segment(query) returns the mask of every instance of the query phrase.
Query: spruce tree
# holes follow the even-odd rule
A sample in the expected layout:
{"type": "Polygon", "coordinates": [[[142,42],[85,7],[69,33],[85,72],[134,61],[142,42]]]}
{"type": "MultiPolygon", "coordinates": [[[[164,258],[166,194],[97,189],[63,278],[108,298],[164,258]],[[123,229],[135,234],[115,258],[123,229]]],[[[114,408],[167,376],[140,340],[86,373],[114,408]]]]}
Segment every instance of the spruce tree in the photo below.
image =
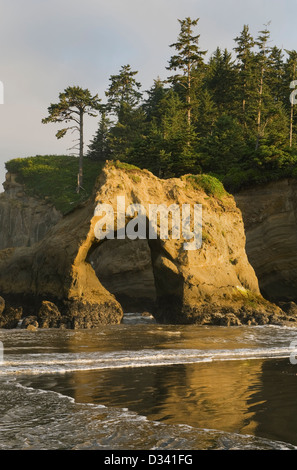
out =
{"type": "Polygon", "coordinates": [[[134,79],[138,72],[136,71],[132,71],[130,65],[126,65],[122,66],[118,74],[110,76],[110,84],[108,89],[105,93],[107,98],[106,110],[116,116],[120,120],[123,113],[129,110],[135,109],[139,104],[143,94],[138,90],[141,88],[141,84],[134,79]]]}
{"type": "Polygon", "coordinates": [[[265,29],[259,32],[259,35],[256,41],[256,45],[259,47],[259,51],[256,57],[257,58],[258,92],[257,117],[257,129],[256,146],[255,145],[256,151],[259,146],[260,138],[264,137],[265,129],[267,122],[263,125],[262,120],[263,103],[265,99],[265,94],[269,93],[268,87],[266,85],[265,80],[267,71],[270,64],[270,59],[269,54],[270,50],[268,45],[270,37],[270,33],[266,25],[265,29]]]}
{"type": "Polygon", "coordinates": [[[102,111],[101,117],[97,131],[94,137],[91,141],[89,145],[89,151],[87,156],[93,160],[105,161],[109,159],[111,155],[109,143],[109,133],[111,122],[106,115],[106,111],[102,111]]]}
{"type": "Polygon", "coordinates": [[[172,84],[177,85],[182,88],[185,97],[187,121],[189,127],[191,126],[192,100],[192,94],[193,82],[199,68],[203,63],[203,57],[207,51],[202,51],[199,46],[199,41],[200,35],[193,35],[193,28],[197,26],[199,19],[200,18],[193,20],[188,17],[183,20],[178,20],[180,24],[180,33],[176,42],[170,45],[170,47],[174,47],[177,53],[171,57],[167,69],[171,71],[177,71],[178,73],[170,77],[169,80],[172,84]],[[196,73],[194,75],[194,69],[196,73]]]}
{"type": "Polygon", "coordinates": [[[282,50],[275,46],[270,49],[269,60],[268,66],[266,72],[266,79],[269,87],[270,93],[275,103],[283,103],[284,105],[284,100],[286,100],[288,95],[288,90],[284,93],[285,84],[284,86],[285,77],[285,72],[284,55],[282,50]]]}
{"type": "Polygon", "coordinates": [[[253,118],[255,107],[255,90],[256,86],[255,71],[255,57],[253,49],[255,45],[255,39],[251,36],[248,25],[244,25],[243,29],[240,35],[234,39],[237,44],[234,49],[236,53],[236,63],[238,71],[238,86],[237,93],[242,113],[238,112],[238,114],[246,130],[247,130],[253,118]]]}
{"type": "Polygon", "coordinates": [[[232,58],[232,54],[226,49],[222,50],[218,47],[210,59],[206,73],[205,82],[206,89],[211,93],[212,98],[218,109],[219,114],[225,113],[232,114],[234,113],[235,96],[236,88],[238,85],[237,78],[237,74],[234,61],[232,58]]]}
{"type": "Polygon", "coordinates": [[[146,91],[147,97],[144,101],[143,105],[143,109],[145,113],[147,122],[150,122],[154,120],[159,124],[161,120],[162,112],[160,106],[160,102],[165,96],[167,92],[165,88],[164,82],[158,77],[154,82],[152,87],[146,91]]]}
{"type": "Polygon", "coordinates": [[[140,106],[140,101],[143,94],[139,91],[141,84],[135,80],[135,76],[138,72],[132,71],[130,65],[126,65],[121,68],[119,74],[110,76],[110,84],[108,90],[106,91],[107,101],[105,108],[111,115],[115,117],[115,123],[110,129],[109,138],[109,142],[112,158],[127,160],[132,149],[134,140],[138,138],[142,131],[144,119],[144,114],[140,106]]]}
{"type": "Polygon", "coordinates": [[[242,125],[240,125],[236,118],[226,114],[222,114],[217,120],[212,130],[212,133],[204,138],[201,149],[202,152],[201,159],[204,171],[210,172],[222,176],[227,174],[234,169],[240,167],[248,153],[247,143],[245,137],[242,125]]]}
{"type": "Polygon", "coordinates": [[[144,103],[143,108],[146,112],[146,122],[144,134],[142,140],[137,142],[138,146],[134,148],[133,155],[133,163],[138,164],[151,170],[157,175],[161,177],[167,177],[182,174],[183,170],[189,163],[183,149],[187,146],[188,133],[187,135],[187,124],[184,119],[184,106],[178,93],[172,88],[165,89],[161,82],[156,82],[149,92],[148,98],[144,103]]]}
{"type": "Polygon", "coordinates": [[[212,134],[216,121],[219,115],[218,107],[213,97],[213,94],[209,91],[208,87],[204,87],[200,94],[200,97],[198,109],[198,122],[196,126],[198,138],[203,140],[204,137],[207,137],[212,134]]]}

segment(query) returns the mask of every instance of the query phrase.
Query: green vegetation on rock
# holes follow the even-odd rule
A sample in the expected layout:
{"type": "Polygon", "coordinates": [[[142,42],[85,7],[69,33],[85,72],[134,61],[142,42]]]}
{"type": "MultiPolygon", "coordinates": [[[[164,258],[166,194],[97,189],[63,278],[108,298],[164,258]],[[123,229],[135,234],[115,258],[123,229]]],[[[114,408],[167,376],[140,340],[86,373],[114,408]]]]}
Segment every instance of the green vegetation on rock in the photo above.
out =
{"type": "Polygon", "coordinates": [[[19,158],[8,161],[5,165],[8,172],[16,174],[16,181],[21,184],[25,184],[25,190],[28,195],[42,198],[53,204],[56,208],[64,214],[70,211],[80,203],[88,199],[91,194],[97,177],[101,171],[103,163],[84,158],[84,177],[85,175],[83,190],[79,193],[76,192],[76,187],[78,167],[78,158],[71,156],[45,155],[25,158],[19,158]]]}
{"type": "Polygon", "coordinates": [[[210,196],[216,197],[216,198],[220,199],[227,194],[223,185],[221,181],[214,177],[210,175],[200,174],[202,175],[187,175],[181,179],[184,179],[191,184],[194,189],[203,190],[210,196]]]}
{"type": "Polygon", "coordinates": [[[118,161],[113,162],[114,167],[118,169],[129,170],[137,170],[141,171],[142,170],[138,167],[132,164],[131,164],[117,160],[118,161]]]}

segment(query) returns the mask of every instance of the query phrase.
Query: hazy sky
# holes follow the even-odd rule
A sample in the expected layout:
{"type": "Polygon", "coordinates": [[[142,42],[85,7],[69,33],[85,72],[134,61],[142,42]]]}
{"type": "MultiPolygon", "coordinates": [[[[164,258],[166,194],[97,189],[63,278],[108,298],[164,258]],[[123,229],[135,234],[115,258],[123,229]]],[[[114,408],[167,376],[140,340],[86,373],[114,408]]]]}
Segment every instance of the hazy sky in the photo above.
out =
{"type": "MultiPolygon", "coordinates": [[[[47,107],[58,100],[58,94],[68,86],[77,85],[88,89],[94,94],[98,93],[104,103],[110,75],[118,73],[122,65],[130,64],[132,69],[138,71],[137,79],[141,82],[143,91],[151,87],[157,77],[165,78],[168,74],[166,67],[173,50],[169,47],[177,38],[180,28],[177,19],[200,18],[197,31],[200,35],[200,47],[212,54],[217,46],[231,50],[234,46],[234,39],[241,31],[244,24],[248,24],[253,35],[257,34],[267,22],[271,21],[270,27],[272,43],[286,49],[297,49],[297,35],[296,20],[297,0],[95,0],[0,0],[0,80],[4,85],[4,104],[0,104],[0,192],[5,178],[4,162],[13,158],[42,154],[65,154],[72,145],[73,136],[57,140],[55,134],[58,128],[56,124],[42,124],[41,119],[47,115],[47,107]]],[[[87,118],[85,141],[87,145],[97,129],[98,118],[87,118]]]]}

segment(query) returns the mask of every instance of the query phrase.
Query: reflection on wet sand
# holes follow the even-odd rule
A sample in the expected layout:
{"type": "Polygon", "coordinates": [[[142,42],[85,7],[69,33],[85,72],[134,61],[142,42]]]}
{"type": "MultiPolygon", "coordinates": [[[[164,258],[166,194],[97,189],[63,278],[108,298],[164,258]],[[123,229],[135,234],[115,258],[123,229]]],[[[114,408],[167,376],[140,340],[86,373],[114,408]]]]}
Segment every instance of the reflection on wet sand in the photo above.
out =
{"type": "Polygon", "coordinates": [[[213,429],[246,434],[254,434],[258,424],[255,411],[251,409],[258,404],[254,399],[255,393],[261,386],[262,361],[247,360],[159,367],[140,368],[99,371],[88,371],[77,373],[73,379],[75,386],[75,401],[83,403],[97,403],[117,407],[125,407],[147,417],[151,420],[161,421],[173,424],[178,423],[186,424],[198,428],[213,429]]]}
{"type": "MultiPolygon", "coordinates": [[[[158,422],[170,425],[187,425],[199,430],[208,429],[230,433],[244,437],[250,435],[297,445],[297,366],[290,364],[289,357],[282,359],[278,357],[248,359],[251,350],[273,352],[273,347],[283,355],[295,334],[288,329],[216,329],[192,328],[154,325],[137,327],[122,325],[118,328],[107,328],[101,331],[61,333],[55,332],[42,333],[34,338],[34,345],[29,342],[29,349],[45,358],[46,367],[43,374],[31,373],[23,377],[22,384],[42,390],[52,390],[75,399],[76,403],[105,405],[109,409],[127,409],[147,418],[151,422],[158,422]],[[64,354],[71,359],[78,358],[73,367],[82,366],[81,370],[70,369],[63,373],[55,373],[55,360],[60,359],[64,354]],[[208,362],[186,363],[186,351],[199,351],[207,355],[208,362]],[[169,353],[177,356],[177,363],[163,363],[169,353]],[[109,359],[108,368],[101,368],[101,361],[107,355],[109,359]],[[91,362],[80,362],[84,353],[90,354],[91,362]],[[229,356],[222,354],[212,355],[211,351],[228,351],[229,356]],[[159,365],[148,363],[156,357],[161,361],[159,365]],[[96,359],[96,367],[91,371],[90,367],[96,359]]],[[[11,346],[13,354],[17,343],[18,351],[26,357],[28,336],[16,331],[11,346]]],[[[147,440],[144,432],[141,439],[147,440]]],[[[6,343],[8,352],[10,345],[6,343]]]]}

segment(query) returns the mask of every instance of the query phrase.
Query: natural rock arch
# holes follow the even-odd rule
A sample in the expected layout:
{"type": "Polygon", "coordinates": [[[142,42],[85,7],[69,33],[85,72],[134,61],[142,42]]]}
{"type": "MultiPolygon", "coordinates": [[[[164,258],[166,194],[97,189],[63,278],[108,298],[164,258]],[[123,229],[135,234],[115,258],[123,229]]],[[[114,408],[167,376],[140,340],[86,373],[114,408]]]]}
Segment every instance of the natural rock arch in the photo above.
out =
{"type": "Polygon", "coordinates": [[[277,307],[268,303],[261,297],[255,272],[248,261],[245,249],[245,236],[241,213],[232,197],[226,193],[222,198],[210,197],[203,189],[195,188],[185,179],[160,180],[149,172],[132,169],[119,169],[111,163],[105,166],[99,178],[92,198],[59,221],[55,226],[50,229],[44,239],[30,247],[0,252],[0,293],[6,301],[7,296],[28,298],[38,306],[37,300],[54,302],[71,327],[90,328],[105,324],[121,323],[124,311],[114,295],[105,287],[101,269],[97,275],[90,262],[99,246],[103,252],[111,245],[109,240],[100,244],[94,233],[98,217],[95,210],[98,204],[105,203],[116,209],[118,195],[124,196],[127,204],[142,204],[147,211],[149,204],[201,204],[203,208],[203,243],[201,249],[192,251],[184,250],[184,239],[161,239],[160,233],[156,239],[148,239],[146,248],[150,252],[156,300],[154,315],[158,321],[174,323],[217,323],[229,321],[231,313],[238,316],[231,321],[249,321],[251,312],[267,313],[271,316],[280,312],[277,307]]]}
{"type": "Polygon", "coordinates": [[[88,254],[86,261],[90,263],[96,274],[101,284],[111,293],[116,297],[125,312],[141,312],[145,310],[153,313],[156,302],[156,292],[155,281],[151,257],[151,251],[147,240],[130,240],[126,238],[122,240],[115,239],[111,240],[104,240],[100,243],[94,244],[88,254]]]}

